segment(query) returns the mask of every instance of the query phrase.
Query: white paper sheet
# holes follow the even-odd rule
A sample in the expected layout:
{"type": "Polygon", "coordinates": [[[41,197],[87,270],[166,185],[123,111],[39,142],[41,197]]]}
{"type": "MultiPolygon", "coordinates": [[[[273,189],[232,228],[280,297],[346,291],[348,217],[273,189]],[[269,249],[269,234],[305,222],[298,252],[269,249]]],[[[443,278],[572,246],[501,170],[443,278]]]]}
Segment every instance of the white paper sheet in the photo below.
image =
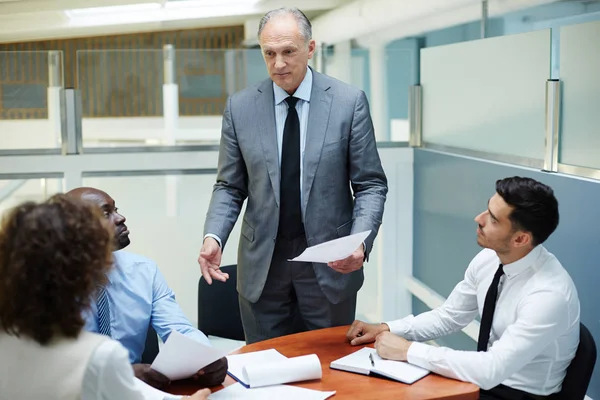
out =
{"type": "Polygon", "coordinates": [[[167,341],[162,347],[152,365],[152,369],[156,370],[172,380],[176,380],[188,378],[195,374],[199,370],[225,356],[228,352],[225,350],[212,348],[196,341],[176,331],[172,331],[167,341]]]}
{"type": "Polygon", "coordinates": [[[336,394],[336,391],[321,391],[303,388],[287,385],[281,385],[249,389],[244,387],[240,384],[236,383],[210,395],[208,400],[257,400],[274,399],[297,400],[324,400],[336,394]]]}
{"type": "Polygon", "coordinates": [[[173,395],[155,388],[136,378],[134,378],[137,386],[142,393],[144,400],[164,400],[166,399],[171,400],[181,399],[182,396],[178,395],[173,395]]]}
{"type": "Polygon", "coordinates": [[[339,238],[313,246],[309,247],[300,255],[289,261],[310,262],[315,262],[326,263],[343,259],[349,256],[358,249],[371,232],[371,230],[362,232],[339,238]]]}
{"type": "Polygon", "coordinates": [[[322,370],[320,360],[316,354],[309,355],[290,358],[276,362],[265,363],[265,362],[259,364],[255,363],[246,365],[243,369],[243,380],[248,383],[249,388],[254,388],[315,379],[321,379],[322,375],[322,370]]]}
{"type": "Polygon", "coordinates": [[[283,355],[274,349],[266,350],[227,356],[228,362],[228,374],[238,381],[242,382],[244,386],[249,387],[248,382],[244,379],[243,370],[246,365],[261,365],[265,363],[270,364],[279,362],[283,360],[287,360],[287,357],[283,355]]]}

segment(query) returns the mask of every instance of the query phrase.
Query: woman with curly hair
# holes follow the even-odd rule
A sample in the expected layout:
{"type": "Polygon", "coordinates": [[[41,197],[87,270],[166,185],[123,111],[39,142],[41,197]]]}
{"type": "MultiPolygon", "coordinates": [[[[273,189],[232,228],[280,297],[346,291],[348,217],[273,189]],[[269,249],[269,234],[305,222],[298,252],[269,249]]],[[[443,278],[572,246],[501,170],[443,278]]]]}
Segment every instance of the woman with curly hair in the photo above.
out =
{"type": "MultiPolygon", "coordinates": [[[[89,307],[98,287],[103,284],[112,265],[113,236],[97,208],[62,195],[56,195],[42,203],[27,202],[11,210],[3,220],[0,230],[0,399],[95,400],[123,400],[148,398],[141,382],[135,380],[128,358],[128,353],[119,343],[104,336],[83,331],[84,321],[83,314],[89,307]]],[[[206,399],[211,392],[207,388],[187,398],[194,400],[206,399]]],[[[164,398],[156,393],[157,398],[164,398]]]]}

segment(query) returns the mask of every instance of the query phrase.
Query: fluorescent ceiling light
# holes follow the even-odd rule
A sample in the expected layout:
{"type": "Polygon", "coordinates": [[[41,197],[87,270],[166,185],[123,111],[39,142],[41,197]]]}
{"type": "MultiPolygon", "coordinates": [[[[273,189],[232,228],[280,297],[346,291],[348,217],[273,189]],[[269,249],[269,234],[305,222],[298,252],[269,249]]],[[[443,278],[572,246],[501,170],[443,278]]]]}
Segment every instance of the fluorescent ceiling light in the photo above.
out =
{"type": "Polygon", "coordinates": [[[159,3],[141,3],[139,4],[121,5],[115,6],[99,7],[76,9],[68,10],[64,13],[70,18],[73,18],[87,16],[103,16],[109,14],[114,14],[149,11],[161,9],[162,5],[159,3]]]}
{"type": "Polygon", "coordinates": [[[172,8],[174,9],[203,7],[226,6],[242,6],[253,5],[259,2],[261,0],[180,0],[176,1],[167,1],[164,8],[172,8]]]}
{"type": "Polygon", "coordinates": [[[74,27],[99,26],[155,22],[192,19],[201,19],[230,16],[252,14],[258,12],[255,5],[261,0],[182,0],[180,1],[168,1],[164,6],[159,3],[147,3],[119,6],[100,7],[70,10],[65,12],[70,19],[69,26],[74,27]]]}

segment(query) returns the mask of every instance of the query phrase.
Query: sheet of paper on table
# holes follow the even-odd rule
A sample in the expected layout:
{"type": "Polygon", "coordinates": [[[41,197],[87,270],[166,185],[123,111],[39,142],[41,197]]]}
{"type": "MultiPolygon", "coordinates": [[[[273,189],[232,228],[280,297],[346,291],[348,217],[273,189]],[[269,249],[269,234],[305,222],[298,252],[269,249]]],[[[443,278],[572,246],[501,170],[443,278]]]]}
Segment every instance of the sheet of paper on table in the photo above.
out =
{"type": "Polygon", "coordinates": [[[279,385],[249,389],[238,383],[236,383],[208,396],[210,400],[257,400],[274,399],[297,400],[324,400],[336,394],[336,391],[321,391],[303,388],[287,385],[279,385]]]}

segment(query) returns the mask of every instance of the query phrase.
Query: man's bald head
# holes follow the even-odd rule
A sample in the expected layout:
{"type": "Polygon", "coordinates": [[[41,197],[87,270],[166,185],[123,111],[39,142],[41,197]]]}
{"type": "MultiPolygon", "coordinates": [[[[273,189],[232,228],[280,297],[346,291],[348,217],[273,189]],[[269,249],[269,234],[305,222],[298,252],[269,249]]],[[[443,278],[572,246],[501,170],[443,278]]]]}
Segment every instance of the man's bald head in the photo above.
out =
{"type": "Polygon", "coordinates": [[[116,251],[124,248],[130,244],[129,231],[125,224],[126,218],[118,213],[118,209],[115,205],[115,201],[105,191],[90,187],[80,187],[67,192],[67,196],[95,204],[101,209],[104,215],[115,228],[115,241],[116,251]]]}

